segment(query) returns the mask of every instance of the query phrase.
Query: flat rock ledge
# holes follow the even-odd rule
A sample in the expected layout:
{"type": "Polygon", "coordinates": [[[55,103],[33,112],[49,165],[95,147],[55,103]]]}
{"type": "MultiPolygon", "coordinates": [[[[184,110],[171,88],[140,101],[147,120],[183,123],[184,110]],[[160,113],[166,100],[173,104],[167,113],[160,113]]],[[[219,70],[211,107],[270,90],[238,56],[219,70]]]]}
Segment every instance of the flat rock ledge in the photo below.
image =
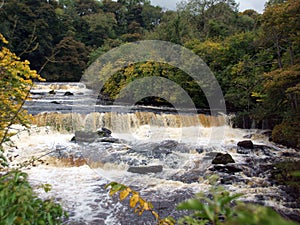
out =
{"type": "Polygon", "coordinates": [[[132,167],[128,167],[130,168],[126,171],[133,173],[143,174],[152,173],[159,173],[163,171],[163,166],[161,165],[155,165],[153,166],[148,166],[132,167]]]}

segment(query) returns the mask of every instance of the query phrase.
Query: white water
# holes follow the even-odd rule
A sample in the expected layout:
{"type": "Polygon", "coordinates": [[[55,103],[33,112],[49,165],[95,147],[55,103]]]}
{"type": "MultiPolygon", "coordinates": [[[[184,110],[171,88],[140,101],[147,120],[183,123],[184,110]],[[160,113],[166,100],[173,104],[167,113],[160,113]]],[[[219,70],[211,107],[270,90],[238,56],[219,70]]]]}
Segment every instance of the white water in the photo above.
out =
{"type": "MultiPolygon", "coordinates": [[[[134,174],[125,171],[129,167],[125,165],[110,164],[106,164],[101,167],[91,168],[87,165],[83,165],[78,167],[71,167],[59,162],[53,163],[53,158],[46,156],[42,158],[51,164],[49,165],[41,164],[26,171],[29,175],[30,181],[34,186],[44,182],[52,185],[52,191],[46,194],[39,190],[38,191],[42,198],[54,197],[60,201],[66,210],[72,213],[68,223],[71,224],[76,221],[82,224],[97,224],[95,221],[99,222],[98,224],[108,224],[110,225],[119,224],[120,221],[116,218],[109,216],[101,218],[102,212],[106,215],[113,214],[114,210],[122,208],[122,206],[112,202],[103,186],[111,181],[118,181],[133,187],[137,185],[144,187],[144,191],[152,191],[162,196],[166,193],[179,189],[184,190],[192,190],[196,192],[208,190],[208,184],[199,173],[199,182],[189,184],[167,179],[174,174],[183,174],[187,171],[203,167],[204,170],[211,165],[211,161],[203,161],[204,155],[194,152],[195,147],[194,143],[191,143],[189,137],[181,140],[190,146],[190,154],[178,154],[178,158],[174,160],[179,160],[181,165],[176,169],[167,168],[162,173],[157,175],[151,174],[146,175],[134,174]]],[[[21,162],[33,156],[38,157],[60,148],[76,150],[80,149],[80,146],[69,141],[73,134],[63,134],[53,131],[48,127],[34,127],[29,131],[23,131],[13,138],[17,148],[8,148],[9,152],[13,151],[12,155],[19,155],[14,162],[21,162]]],[[[243,130],[226,127],[226,135],[221,145],[215,146],[206,146],[216,152],[224,152],[225,145],[227,150],[238,164],[244,162],[244,156],[236,153],[235,146],[247,132],[243,130]]],[[[244,178],[249,179],[249,184],[241,184],[227,185],[227,189],[232,191],[245,193],[244,200],[254,200],[254,196],[258,194],[274,196],[278,191],[277,187],[264,187],[252,188],[253,184],[265,182],[260,178],[244,178]]],[[[139,142],[148,140],[143,138],[147,136],[148,130],[143,127],[138,132],[139,142]]],[[[270,197],[270,199],[264,203],[271,206],[280,204],[270,197]]],[[[188,136],[193,134],[194,127],[184,129],[188,136]]],[[[256,139],[255,143],[266,143],[265,139],[256,139]]],[[[127,138],[125,134],[113,134],[113,136],[127,138]]],[[[179,132],[175,127],[171,133],[179,132]]],[[[153,128],[152,132],[157,131],[157,135],[161,132],[153,128]]],[[[161,136],[157,141],[161,141],[165,137],[161,136]]],[[[148,200],[154,200],[158,196],[153,195],[153,199],[148,200]]],[[[114,152],[114,149],[109,149],[110,153],[114,152]]],[[[136,143],[136,138],[131,140],[136,143]]]]}
{"type": "MultiPolygon", "coordinates": [[[[129,215],[134,214],[108,196],[108,191],[102,187],[111,181],[117,181],[132,187],[136,187],[146,196],[149,201],[161,201],[173,199],[175,203],[176,197],[171,195],[177,191],[181,193],[195,193],[210,189],[204,176],[215,173],[206,171],[211,165],[212,159],[207,159],[207,153],[212,152],[230,153],[237,164],[246,164],[247,158],[251,157],[251,160],[267,158],[264,154],[252,153],[247,156],[236,153],[236,145],[238,141],[244,140],[244,136],[255,131],[249,131],[238,129],[232,129],[229,125],[225,124],[223,119],[205,118],[199,119],[201,123],[193,126],[195,118],[185,117],[186,126],[173,115],[148,113],[123,114],[115,114],[113,118],[116,122],[116,126],[111,126],[111,115],[107,113],[100,113],[84,116],[72,114],[78,123],[78,127],[90,127],[94,130],[103,126],[113,129],[113,137],[126,140],[126,143],[116,144],[98,143],[82,146],[70,141],[74,134],[66,132],[66,127],[70,128],[67,124],[69,120],[64,114],[51,115],[46,119],[47,115],[41,115],[38,119],[42,127],[33,126],[29,131],[23,131],[13,137],[14,147],[7,147],[7,151],[13,159],[12,167],[34,157],[42,157],[45,163],[39,163],[35,166],[25,170],[29,175],[30,182],[36,187],[42,183],[52,184],[52,191],[45,193],[38,189],[36,190],[42,198],[54,198],[61,203],[66,210],[70,212],[70,217],[66,224],[99,224],[114,225],[123,224],[119,214],[125,213],[129,215]],[[146,158],[141,155],[129,153],[127,157],[125,152],[130,149],[146,150],[151,152],[156,144],[166,140],[174,140],[188,148],[186,152],[175,152],[160,159],[154,158],[146,158]],[[104,159],[117,156],[123,152],[125,159],[135,160],[139,162],[146,160],[148,165],[164,165],[163,172],[156,174],[135,174],[127,172],[129,165],[123,162],[105,161],[104,159]],[[80,152],[88,159],[94,149],[98,150],[98,159],[103,162],[94,166],[72,163],[47,155],[51,152],[56,152],[62,149],[68,152],[80,152]],[[187,171],[193,174],[196,169],[199,179],[190,183],[186,183],[172,178],[187,175],[187,171]],[[51,128],[45,126],[49,121],[56,124],[55,131],[51,128]],[[205,153],[198,153],[196,149],[203,149],[205,153]],[[223,133],[216,139],[214,133],[223,133]]],[[[237,176],[245,181],[224,185],[229,191],[244,193],[243,200],[259,202],[255,196],[259,194],[265,196],[263,204],[287,210],[284,206],[284,199],[277,198],[280,194],[278,187],[270,185],[264,178],[247,176],[244,172],[240,172],[237,176]]],[[[45,84],[39,84],[33,92],[38,96],[35,100],[40,106],[51,100],[66,102],[71,101],[62,95],[66,91],[70,91],[76,95],[80,93],[89,94],[85,87],[77,84],[62,84],[56,83],[51,85],[45,84]],[[55,90],[58,94],[54,96],[49,96],[49,90],[55,90]],[[40,97],[46,95],[46,100],[40,97]]],[[[273,147],[272,153],[278,156],[284,151],[295,152],[291,149],[280,148],[267,141],[266,137],[257,134],[251,140],[256,144],[264,144],[273,147]]],[[[142,216],[137,224],[146,224],[142,216]]],[[[72,127],[75,122],[71,122],[72,127]]]]}

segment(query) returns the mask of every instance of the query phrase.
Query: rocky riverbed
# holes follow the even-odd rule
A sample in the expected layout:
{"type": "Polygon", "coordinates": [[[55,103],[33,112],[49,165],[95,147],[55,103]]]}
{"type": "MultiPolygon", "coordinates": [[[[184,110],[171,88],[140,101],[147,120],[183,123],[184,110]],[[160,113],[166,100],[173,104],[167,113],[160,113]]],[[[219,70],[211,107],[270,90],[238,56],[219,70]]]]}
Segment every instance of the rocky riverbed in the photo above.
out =
{"type": "Polygon", "coordinates": [[[208,194],[209,186],[206,178],[216,174],[220,177],[218,185],[222,185],[232,193],[242,193],[240,200],[272,207],[283,216],[298,221],[300,205],[298,199],[283,186],[276,183],[272,177],[272,172],[277,170],[273,165],[279,162],[293,160],[300,160],[300,153],[293,149],[289,149],[258,139],[230,139],[226,144],[217,146],[197,146],[174,140],[167,140],[156,142],[137,142],[121,139],[106,129],[102,130],[94,133],[79,133],[66,135],[48,132],[48,138],[45,137],[45,131],[32,134],[27,138],[25,133],[19,136],[19,140],[25,139],[30,145],[24,143],[11,153],[24,161],[26,156],[39,155],[44,155],[39,162],[27,171],[33,184],[44,183],[51,183],[54,189],[49,193],[39,193],[44,197],[53,197],[60,201],[69,212],[70,217],[65,224],[154,224],[154,217],[149,213],[144,213],[142,217],[136,216],[128,206],[128,202],[119,202],[116,196],[110,197],[104,186],[111,181],[116,181],[124,184],[139,192],[144,199],[152,202],[156,210],[162,217],[170,215],[177,218],[184,213],[176,210],[176,205],[186,199],[190,198],[197,192],[204,192],[208,194]],[[32,144],[31,139],[35,139],[36,145],[32,144]]]}

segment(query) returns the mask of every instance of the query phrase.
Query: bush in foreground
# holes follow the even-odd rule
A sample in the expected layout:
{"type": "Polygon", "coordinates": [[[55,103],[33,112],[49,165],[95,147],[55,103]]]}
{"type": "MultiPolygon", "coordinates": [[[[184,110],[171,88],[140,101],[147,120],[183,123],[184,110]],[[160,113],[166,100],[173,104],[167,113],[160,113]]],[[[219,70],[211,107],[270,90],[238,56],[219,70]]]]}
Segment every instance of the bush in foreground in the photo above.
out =
{"type": "MultiPolygon", "coordinates": [[[[0,224],[11,225],[11,224],[18,225],[27,225],[45,225],[60,224],[66,216],[61,206],[52,200],[43,200],[37,197],[29,183],[27,179],[27,174],[16,170],[14,170],[0,175],[0,224]]],[[[49,184],[42,186],[46,192],[50,190],[49,184]]]]}

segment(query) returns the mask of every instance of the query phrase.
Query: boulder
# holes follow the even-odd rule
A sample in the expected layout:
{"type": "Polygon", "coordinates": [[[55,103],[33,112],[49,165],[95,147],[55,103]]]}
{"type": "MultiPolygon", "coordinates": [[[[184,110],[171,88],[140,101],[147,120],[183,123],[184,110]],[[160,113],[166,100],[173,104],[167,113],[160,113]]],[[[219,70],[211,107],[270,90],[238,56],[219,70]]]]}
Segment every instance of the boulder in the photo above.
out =
{"type": "Polygon", "coordinates": [[[50,89],[49,94],[54,95],[57,93],[53,90],[51,90],[50,89]]]}
{"type": "Polygon", "coordinates": [[[199,182],[200,177],[203,175],[203,170],[197,169],[192,169],[194,170],[189,170],[186,172],[182,174],[175,174],[169,178],[171,179],[169,180],[179,181],[183,183],[185,183],[189,184],[199,182]]]}
{"type": "Polygon", "coordinates": [[[237,143],[237,146],[243,148],[249,149],[253,149],[254,147],[253,142],[250,140],[243,140],[245,141],[241,141],[237,143]]]}
{"type": "Polygon", "coordinates": [[[123,143],[123,141],[119,139],[111,137],[102,137],[104,138],[100,138],[100,139],[96,141],[100,142],[115,143],[119,143],[117,144],[123,143]]]}
{"type": "Polygon", "coordinates": [[[230,154],[226,154],[218,153],[214,159],[213,158],[212,164],[223,164],[225,165],[229,163],[235,163],[235,162],[230,154]]]}
{"type": "Polygon", "coordinates": [[[72,92],[68,91],[64,93],[64,96],[74,96],[74,94],[72,92]]]}
{"type": "MultiPolygon", "coordinates": [[[[75,134],[75,141],[78,142],[94,142],[98,137],[98,136],[97,132],[83,131],[76,131],[75,134]]],[[[74,139],[73,140],[74,142],[74,139]]]]}
{"type": "Polygon", "coordinates": [[[72,142],[76,142],[76,140],[75,136],[73,136],[70,141],[72,142]]]}
{"type": "Polygon", "coordinates": [[[177,141],[173,140],[165,140],[161,142],[159,146],[160,148],[171,149],[171,150],[176,148],[177,147],[179,143],[177,141]]]}
{"type": "MultiPolygon", "coordinates": [[[[76,131],[75,133],[75,137],[71,139],[73,140],[71,141],[80,142],[93,142],[97,140],[98,139],[104,138],[108,138],[111,137],[111,132],[109,129],[105,128],[101,128],[95,132],[89,131],[76,131]]],[[[112,140],[102,140],[102,142],[109,142],[114,143],[118,140],[116,139],[112,140]]]]}
{"type": "Polygon", "coordinates": [[[237,172],[242,172],[243,170],[234,166],[228,165],[224,166],[214,166],[214,167],[209,169],[209,170],[214,171],[222,172],[224,173],[233,174],[237,172]]]}
{"type": "Polygon", "coordinates": [[[112,132],[108,129],[103,127],[103,128],[98,129],[96,132],[97,133],[99,137],[110,137],[112,132]]]}
{"type": "Polygon", "coordinates": [[[250,141],[245,140],[247,141],[241,141],[237,143],[238,148],[237,149],[237,153],[242,154],[249,154],[254,147],[253,142],[249,140],[250,141]]]}
{"type": "Polygon", "coordinates": [[[204,149],[200,148],[196,148],[195,150],[198,154],[202,154],[204,151],[204,149]]]}
{"type": "Polygon", "coordinates": [[[266,136],[270,138],[272,135],[272,130],[264,130],[260,132],[262,133],[261,134],[266,136]]]}
{"type": "Polygon", "coordinates": [[[133,173],[143,174],[152,173],[158,173],[163,171],[163,166],[161,165],[155,165],[153,166],[146,166],[132,167],[128,167],[130,168],[126,171],[133,173]]]}

